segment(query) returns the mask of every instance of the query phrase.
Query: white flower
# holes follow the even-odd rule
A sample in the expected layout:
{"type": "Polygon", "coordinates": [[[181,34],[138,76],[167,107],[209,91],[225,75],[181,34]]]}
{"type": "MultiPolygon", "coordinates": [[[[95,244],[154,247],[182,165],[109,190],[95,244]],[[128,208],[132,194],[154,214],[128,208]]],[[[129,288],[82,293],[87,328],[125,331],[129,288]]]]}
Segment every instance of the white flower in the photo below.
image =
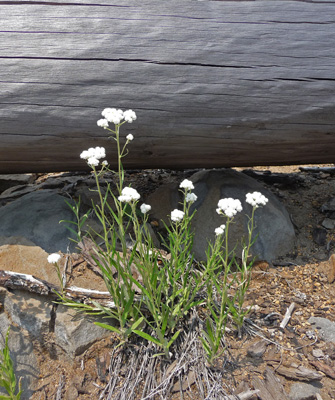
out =
{"type": "Polygon", "coordinates": [[[98,159],[94,157],[90,157],[87,161],[87,163],[88,165],[93,167],[93,166],[95,167],[99,165],[99,161],[98,159]]]}
{"type": "Polygon", "coordinates": [[[89,148],[89,149],[84,151],[80,154],[80,158],[87,160],[90,158],[95,158],[99,160],[100,159],[106,157],[105,148],[101,147],[98,147],[94,148],[89,148]]]}
{"type": "Polygon", "coordinates": [[[95,150],[95,158],[99,159],[104,158],[106,157],[105,148],[103,147],[96,147],[95,150]]]}
{"type": "Polygon", "coordinates": [[[225,229],[225,225],[223,223],[221,226],[215,229],[215,233],[218,237],[218,235],[222,235],[223,234],[225,229]]]}
{"type": "Polygon", "coordinates": [[[192,203],[196,201],[197,200],[197,196],[193,193],[187,193],[185,198],[186,202],[190,202],[192,203]]]}
{"type": "Polygon", "coordinates": [[[84,151],[80,154],[80,158],[87,160],[89,158],[93,156],[92,148],[89,149],[84,151]]]}
{"type": "Polygon", "coordinates": [[[250,204],[252,206],[256,208],[257,208],[260,206],[265,206],[268,201],[268,199],[263,195],[259,192],[255,191],[255,192],[246,194],[246,202],[250,204]]]}
{"type": "Polygon", "coordinates": [[[119,109],[111,108],[107,108],[102,111],[102,115],[107,121],[115,124],[116,125],[120,124],[124,117],[123,111],[119,109]]]}
{"type": "Polygon", "coordinates": [[[59,254],[55,253],[51,254],[50,254],[47,259],[50,264],[54,264],[58,262],[60,260],[61,256],[59,254]]]}
{"type": "Polygon", "coordinates": [[[126,138],[128,141],[132,141],[134,138],[135,137],[131,134],[128,134],[126,137],[126,138]]]}
{"type": "Polygon", "coordinates": [[[107,119],[100,119],[97,121],[97,125],[102,128],[107,129],[109,125],[108,124],[108,123],[107,119]]]}
{"type": "Polygon", "coordinates": [[[132,201],[135,201],[140,199],[140,194],[134,189],[130,187],[127,187],[123,189],[121,193],[121,196],[117,197],[120,202],[124,202],[128,203],[132,201]]]}
{"type": "Polygon", "coordinates": [[[184,212],[177,209],[176,209],[171,212],[171,220],[175,222],[180,222],[184,217],[184,212]]]}
{"type": "Polygon", "coordinates": [[[102,161],[102,165],[104,166],[108,166],[108,164],[107,160],[103,160],[105,161],[102,161]]]}
{"type": "Polygon", "coordinates": [[[242,206],[240,200],[231,198],[226,198],[224,199],[219,200],[218,205],[218,209],[217,207],[216,212],[219,214],[224,214],[228,217],[230,218],[234,217],[237,213],[238,212],[242,211],[242,206]]]}
{"type": "Polygon", "coordinates": [[[126,122],[131,123],[137,119],[137,117],[134,111],[130,109],[128,110],[126,110],[123,114],[125,121],[128,121],[126,122]]]}
{"type": "Polygon", "coordinates": [[[151,210],[151,206],[144,203],[140,206],[141,213],[142,212],[144,214],[145,214],[149,211],[151,210]]]}
{"type": "Polygon", "coordinates": [[[105,148],[101,147],[98,147],[94,148],[88,148],[90,149],[84,151],[80,154],[80,158],[84,159],[87,161],[88,165],[92,167],[94,166],[95,167],[99,165],[99,160],[102,158],[106,157],[105,148]]]}
{"type": "Polygon", "coordinates": [[[184,179],[181,183],[179,187],[183,189],[190,190],[194,189],[194,185],[193,184],[190,180],[184,179]]]}

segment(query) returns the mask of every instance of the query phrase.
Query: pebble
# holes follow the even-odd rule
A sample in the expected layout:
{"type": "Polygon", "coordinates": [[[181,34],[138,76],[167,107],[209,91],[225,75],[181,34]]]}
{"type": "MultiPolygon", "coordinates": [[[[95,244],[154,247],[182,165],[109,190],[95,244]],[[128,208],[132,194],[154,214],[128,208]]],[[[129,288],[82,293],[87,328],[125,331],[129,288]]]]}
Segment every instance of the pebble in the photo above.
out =
{"type": "Polygon", "coordinates": [[[325,356],[322,350],[320,349],[313,349],[312,351],[312,355],[316,358],[321,358],[325,356]]]}
{"type": "Polygon", "coordinates": [[[325,218],[322,223],[322,226],[327,229],[330,230],[331,230],[335,229],[335,221],[334,219],[326,218],[325,218]]]}

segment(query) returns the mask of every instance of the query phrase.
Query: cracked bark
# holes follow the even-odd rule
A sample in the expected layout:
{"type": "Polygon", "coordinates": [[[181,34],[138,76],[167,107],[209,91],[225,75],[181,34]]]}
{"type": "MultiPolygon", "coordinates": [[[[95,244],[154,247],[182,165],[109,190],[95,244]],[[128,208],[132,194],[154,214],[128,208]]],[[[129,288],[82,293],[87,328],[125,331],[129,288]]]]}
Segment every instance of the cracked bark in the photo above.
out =
{"type": "Polygon", "coordinates": [[[115,151],[113,144],[104,138],[104,132],[95,125],[104,107],[132,108],[137,112],[138,121],[121,129],[135,135],[130,154],[124,165],[130,168],[183,168],[322,163],[333,162],[335,151],[335,69],[334,1],[323,3],[279,0],[270,2],[249,1],[237,2],[206,2],[188,1],[159,3],[149,0],[141,2],[121,0],[113,4],[109,0],[74,2],[58,1],[0,1],[1,77],[0,173],[81,170],[85,167],[77,155],[87,147],[99,145],[106,146],[109,160],[114,167],[115,151]]]}

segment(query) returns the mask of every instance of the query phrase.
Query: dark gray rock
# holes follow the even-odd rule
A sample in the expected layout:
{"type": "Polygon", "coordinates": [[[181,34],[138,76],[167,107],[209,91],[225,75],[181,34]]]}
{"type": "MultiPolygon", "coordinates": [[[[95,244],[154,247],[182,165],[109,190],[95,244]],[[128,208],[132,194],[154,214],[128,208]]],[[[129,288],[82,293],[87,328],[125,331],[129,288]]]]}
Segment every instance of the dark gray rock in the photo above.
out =
{"type": "Polygon", "coordinates": [[[323,246],[326,244],[327,238],[327,232],[324,228],[318,227],[317,227],[313,229],[312,233],[313,241],[317,244],[321,246],[323,246]]]}
{"type": "Polygon", "coordinates": [[[318,382],[314,382],[316,383],[295,383],[291,386],[290,395],[289,393],[290,400],[314,400],[315,398],[315,394],[319,393],[321,388],[322,388],[322,384],[318,382]]]}
{"type": "Polygon", "coordinates": [[[0,235],[7,236],[22,236],[30,240],[42,248],[49,253],[60,251],[66,252],[69,245],[74,248],[68,238],[71,236],[64,223],[60,223],[61,220],[74,220],[74,214],[65,202],[65,198],[50,190],[41,190],[26,195],[0,208],[0,235]]]}
{"type": "MultiPolygon", "coordinates": [[[[200,260],[205,259],[205,253],[208,247],[208,240],[213,241],[215,236],[214,229],[225,222],[225,218],[220,217],[216,212],[217,204],[220,199],[228,197],[239,199],[243,207],[243,211],[237,214],[231,227],[229,235],[231,248],[240,243],[242,238],[247,238],[247,224],[248,220],[245,214],[251,215],[252,207],[245,202],[245,197],[248,192],[258,191],[265,195],[269,200],[267,205],[256,210],[255,217],[255,235],[259,235],[252,249],[253,255],[270,262],[290,252],[294,246],[295,234],[291,220],[285,208],[275,196],[254,179],[236,171],[227,169],[202,171],[196,173],[190,178],[195,186],[194,193],[199,197],[192,207],[197,211],[191,223],[195,233],[193,250],[195,257],[200,260]]],[[[167,217],[173,209],[178,207],[179,198],[178,191],[178,185],[171,185],[159,188],[147,201],[152,207],[152,214],[155,218],[167,221],[167,217]]],[[[241,246],[237,246],[237,256],[240,256],[241,246]]]]}
{"type": "MultiPolygon", "coordinates": [[[[66,354],[73,357],[81,354],[91,345],[98,340],[110,336],[111,332],[94,324],[94,321],[99,320],[96,318],[90,318],[87,316],[80,315],[74,310],[68,307],[60,305],[57,308],[55,323],[55,338],[56,344],[62,348],[66,354]]],[[[106,319],[99,322],[107,323],[113,323],[106,319]]]]}
{"type": "Polygon", "coordinates": [[[333,220],[335,219],[325,218],[322,223],[322,226],[329,230],[334,230],[335,228],[335,220],[333,220]]]}
{"type": "Polygon", "coordinates": [[[328,214],[329,213],[335,213],[335,197],[329,199],[327,203],[323,204],[321,207],[321,211],[328,214]]]}
{"type": "Polygon", "coordinates": [[[51,299],[32,293],[24,291],[15,291],[15,293],[8,292],[5,298],[4,304],[4,308],[7,314],[9,315],[12,322],[27,332],[31,338],[36,339],[41,343],[43,342],[43,338],[49,331],[51,315],[53,304],[51,299]]]}
{"type": "Polygon", "coordinates": [[[335,323],[325,318],[319,317],[310,317],[308,321],[312,326],[314,330],[314,328],[318,329],[319,333],[323,340],[335,343],[335,323]]]}
{"type": "Polygon", "coordinates": [[[24,185],[33,183],[36,178],[36,174],[3,174],[1,175],[0,176],[0,193],[13,186],[20,185],[24,185]]]}
{"type": "MultiPolygon", "coordinates": [[[[51,298],[23,291],[15,291],[15,293],[6,292],[4,300],[4,309],[10,318],[11,322],[15,324],[28,334],[31,339],[36,341],[45,348],[49,347],[45,340],[50,332],[54,332],[54,340],[58,352],[58,356],[67,355],[72,357],[80,354],[96,341],[110,335],[109,331],[95,325],[93,323],[99,319],[90,317],[83,315],[79,315],[74,309],[61,305],[56,306],[51,298]]],[[[101,322],[107,323],[105,319],[101,322]]]]}

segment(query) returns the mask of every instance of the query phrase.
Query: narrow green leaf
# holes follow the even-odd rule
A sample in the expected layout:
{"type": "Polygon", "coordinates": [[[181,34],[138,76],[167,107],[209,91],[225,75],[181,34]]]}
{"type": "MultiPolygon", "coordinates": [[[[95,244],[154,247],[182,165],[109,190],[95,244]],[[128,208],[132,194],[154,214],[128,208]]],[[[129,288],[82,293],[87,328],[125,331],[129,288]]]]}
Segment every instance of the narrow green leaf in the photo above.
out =
{"type": "Polygon", "coordinates": [[[114,332],[120,335],[123,333],[118,329],[115,327],[111,325],[106,324],[98,322],[94,322],[94,324],[103,328],[114,332]]]}
{"type": "Polygon", "coordinates": [[[133,330],[134,333],[143,338],[154,343],[159,346],[162,347],[162,345],[160,341],[148,334],[144,332],[137,330],[133,330]]]}
{"type": "Polygon", "coordinates": [[[139,318],[131,327],[132,332],[133,331],[143,322],[144,318],[145,317],[143,317],[139,318]]]}
{"type": "Polygon", "coordinates": [[[171,348],[170,347],[177,338],[179,336],[180,332],[180,330],[178,330],[173,336],[169,342],[168,341],[167,349],[171,348]]]}

